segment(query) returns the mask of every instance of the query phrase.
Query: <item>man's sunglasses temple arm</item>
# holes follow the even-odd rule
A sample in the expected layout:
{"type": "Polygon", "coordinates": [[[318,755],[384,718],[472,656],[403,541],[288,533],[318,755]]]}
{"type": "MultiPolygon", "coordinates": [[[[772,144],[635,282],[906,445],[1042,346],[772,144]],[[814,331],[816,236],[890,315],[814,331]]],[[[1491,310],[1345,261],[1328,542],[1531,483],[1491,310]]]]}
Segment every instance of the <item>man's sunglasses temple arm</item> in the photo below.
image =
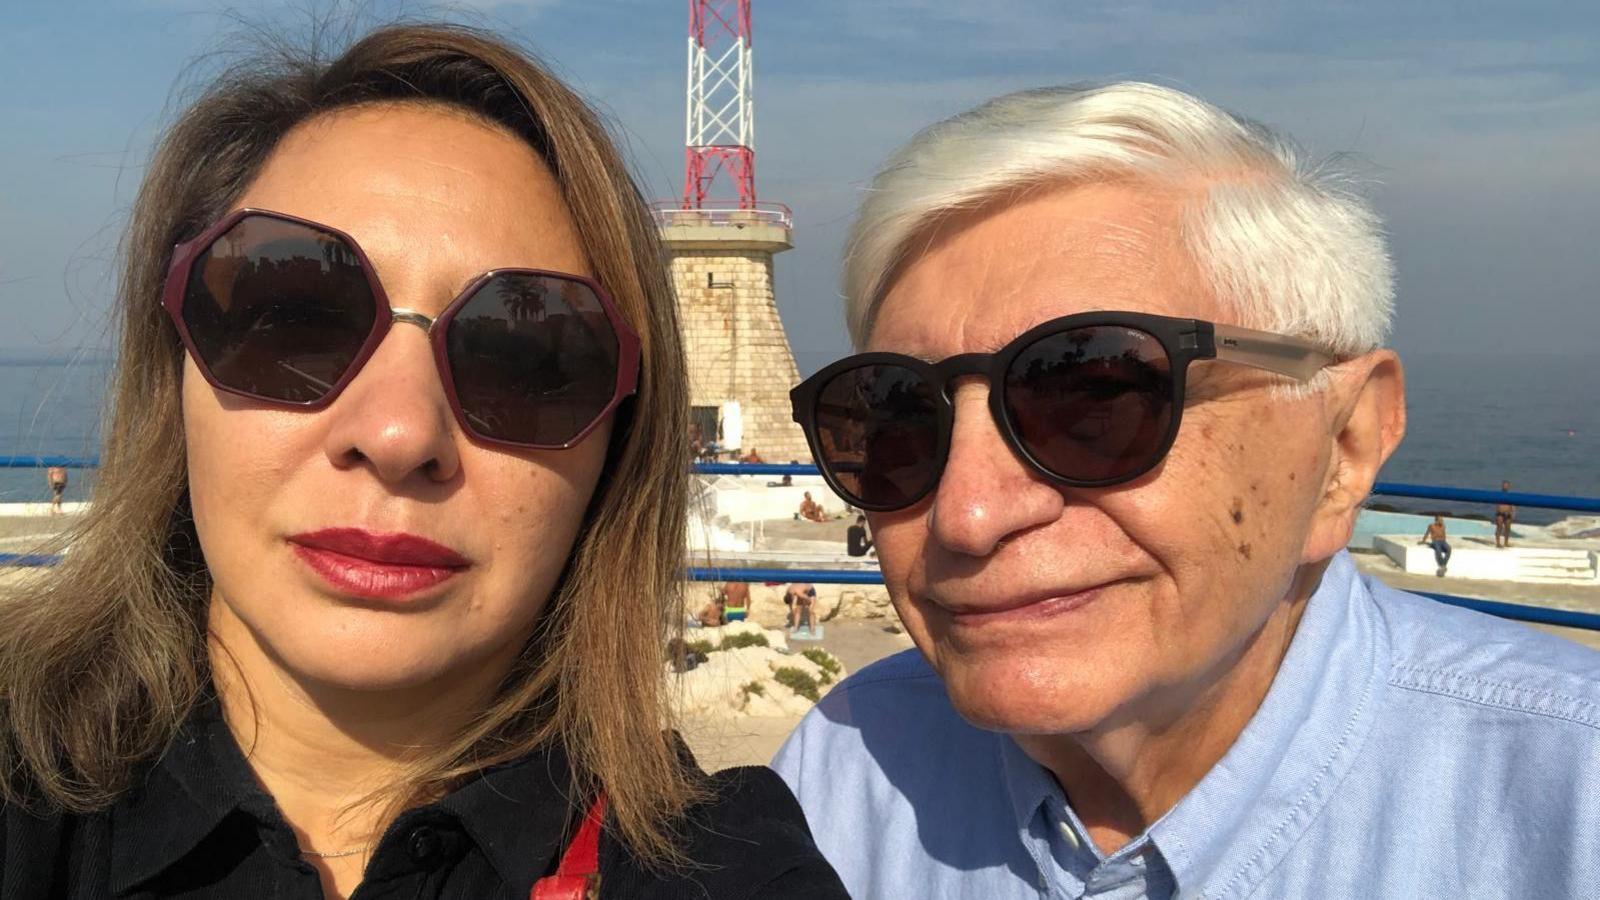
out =
{"type": "Polygon", "coordinates": [[[1246,365],[1291,377],[1303,382],[1310,381],[1320,370],[1336,361],[1332,354],[1317,346],[1295,338],[1230,325],[1216,324],[1214,330],[1216,359],[1246,365]]]}

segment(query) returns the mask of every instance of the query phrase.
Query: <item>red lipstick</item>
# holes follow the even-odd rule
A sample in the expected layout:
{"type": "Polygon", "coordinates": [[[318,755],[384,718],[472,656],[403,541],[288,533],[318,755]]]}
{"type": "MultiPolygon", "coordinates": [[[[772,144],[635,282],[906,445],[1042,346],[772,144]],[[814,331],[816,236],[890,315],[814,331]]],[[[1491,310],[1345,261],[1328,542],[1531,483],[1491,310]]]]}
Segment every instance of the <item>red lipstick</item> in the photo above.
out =
{"type": "Polygon", "coordinates": [[[468,568],[470,561],[448,547],[418,536],[404,533],[380,534],[349,528],[334,528],[292,535],[288,539],[298,558],[321,577],[328,586],[340,593],[362,598],[392,600],[401,599],[424,591],[448,580],[468,568]]]}

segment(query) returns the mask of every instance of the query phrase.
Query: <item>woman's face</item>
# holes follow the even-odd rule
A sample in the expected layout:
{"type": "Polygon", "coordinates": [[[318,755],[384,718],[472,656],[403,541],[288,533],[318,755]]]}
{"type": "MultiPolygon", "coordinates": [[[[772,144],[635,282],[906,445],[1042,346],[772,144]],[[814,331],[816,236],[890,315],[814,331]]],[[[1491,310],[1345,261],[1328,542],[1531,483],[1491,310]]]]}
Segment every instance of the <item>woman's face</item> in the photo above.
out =
{"type": "MultiPolygon", "coordinates": [[[[473,443],[454,420],[424,330],[397,323],[346,389],[322,411],[287,411],[217,392],[187,359],[182,396],[192,505],[206,563],[214,580],[212,627],[226,639],[254,642],[273,666],[302,682],[368,690],[407,688],[474,671],[496,681],[524,644],[564,567],[603,465],[611,424],[605,422],[576,447],[557,451],[510,451],[473,443]]],[[[371,262],[392,304],[436,317],[473,276],[495,267],[528,267],[589,276],[590,266],[552,175],[527,144],[501,130],[441,106],[386,104],[332,113],[302,125],[285,137],[236,205],[288,213],[340,229],[355,239],[371,262]]]]}

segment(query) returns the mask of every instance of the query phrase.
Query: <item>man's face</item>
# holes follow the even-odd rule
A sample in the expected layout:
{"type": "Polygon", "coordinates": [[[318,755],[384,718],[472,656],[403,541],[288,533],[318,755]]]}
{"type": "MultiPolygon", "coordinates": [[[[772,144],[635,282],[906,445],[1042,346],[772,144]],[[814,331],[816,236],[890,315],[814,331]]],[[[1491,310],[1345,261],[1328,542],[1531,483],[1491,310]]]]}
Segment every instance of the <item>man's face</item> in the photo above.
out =
{"type": "MultiPolygon", "coordinates": [[[[891,597],[915,642],[944,680],[957,709],[978,725],[1018,734],[1077,732],[1185,708],[1232,669],[1284,603],[1297,567],[1308,558],[1307,533],[1325,484],[1333,428],[1322,393],[1296,399],[1271,390],[1277,378],[1242,366],[1200,361],[1190,368],[1182,427],[1165,462],[1133,483],[1102,489],[1060,488],[1026,466],[1004,443],[988,411],[985,384],[968,378],[954,387],[955,423],[947,467],[936,491],[910,510],[869,515],[891,597]]],[[[961,353],[994,351],[1031,326],[1055,317],[1093,310],[1126,310],[1236,323],[1236,315],[1213,296],[1180,241],[1181,197],[1174,192],[1124,183],[1041,190],[1007,206],[976,211],[946,223],[898,273],[881,304],[867,347],[935,360],[961,353]]]]}

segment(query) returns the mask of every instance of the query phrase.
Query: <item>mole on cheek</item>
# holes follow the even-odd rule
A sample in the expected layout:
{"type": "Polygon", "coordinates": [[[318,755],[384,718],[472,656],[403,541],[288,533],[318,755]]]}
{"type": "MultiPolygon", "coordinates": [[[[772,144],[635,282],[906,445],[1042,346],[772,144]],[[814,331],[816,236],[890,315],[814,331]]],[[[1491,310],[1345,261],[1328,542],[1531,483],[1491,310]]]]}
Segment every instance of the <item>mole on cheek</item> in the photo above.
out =
{"type": "Polygon", "coordinates": [[[1243,512],[1242,501],[1240,498],[1234,498],[1230,514],[1232,519],[1235,524],[1242,524],[1244,517],[1243,512]]]}
{"type": "Polygon", "coordinates": [[[1252,546],[1248,543],[1240,543],[1236,549],[1240,556],[1247,560],[1251,558],[1252,554],[1252,546]]]}

